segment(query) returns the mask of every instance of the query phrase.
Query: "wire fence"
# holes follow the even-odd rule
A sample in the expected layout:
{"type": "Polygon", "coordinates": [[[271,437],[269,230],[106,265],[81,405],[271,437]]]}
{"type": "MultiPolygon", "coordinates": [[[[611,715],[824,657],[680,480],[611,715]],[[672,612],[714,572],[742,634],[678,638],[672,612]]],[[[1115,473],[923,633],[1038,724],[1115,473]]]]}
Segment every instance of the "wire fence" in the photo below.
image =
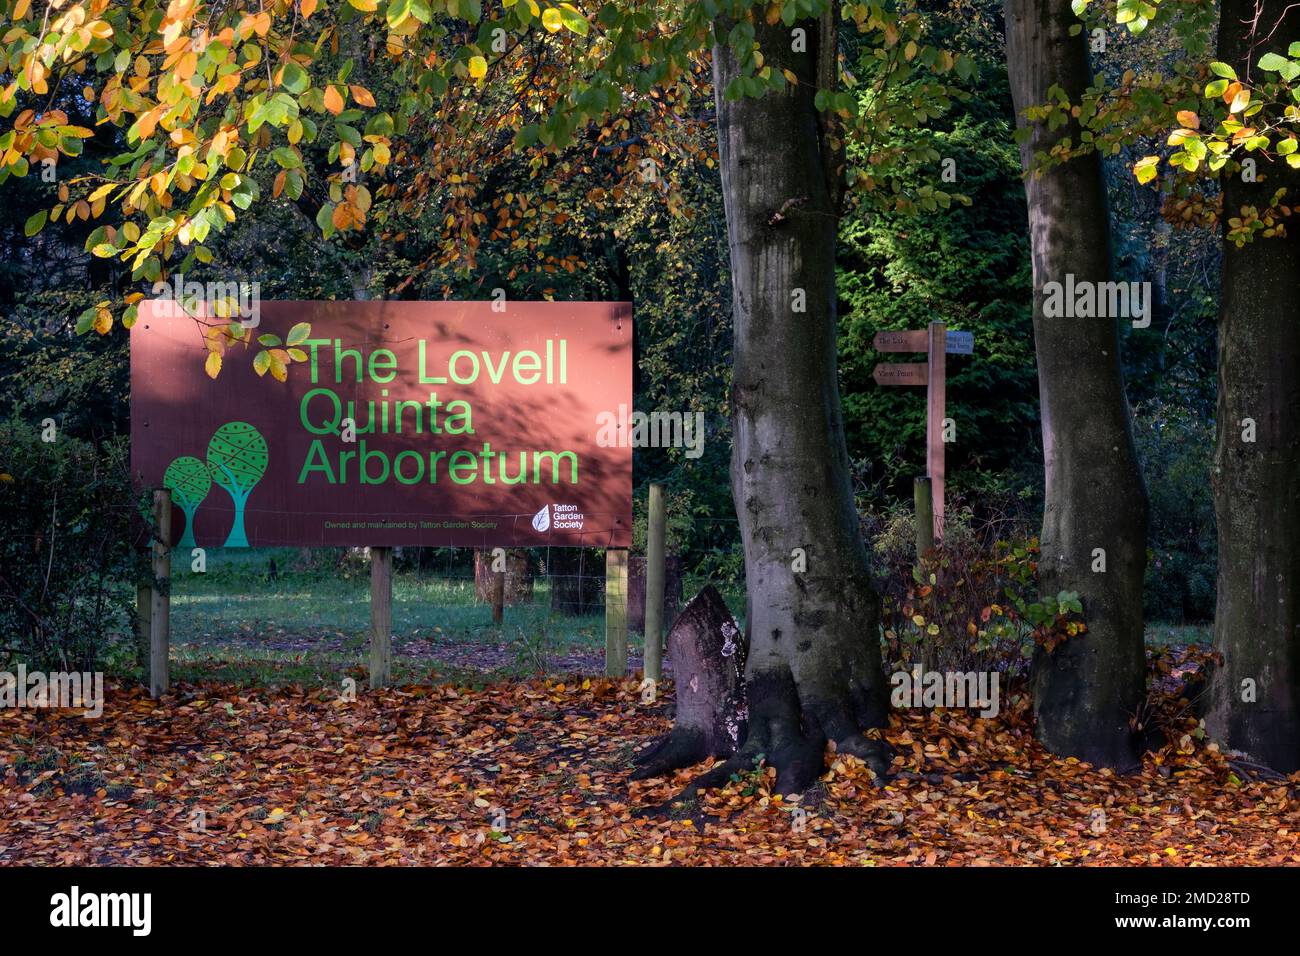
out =
{"type": "MultiPolygon", "coordinates": [[[[626,612],[627,673],[635,674],[642,665],[645,620],[646,558],[632,552],[621,574],[610,573],[605,549],[577,548],[480,549],[476,548],[392,548],[392,679],[397,683],[574,673],[596,675],[605,672],[609,607],[626,612]]],[[[366,548],[209,549],[201,572],[174,561],[171,586],[171,652],[175,680],[246,678],[252,683],[292,680],[330,683],[344,675],[359,676],[365,669],[371,629],[370,553],[366,548]]],[[[665,560],[664,634],[703,581],[687,573],[682,558],[670,555],[665,560]]],[[[741,603],[742,583],[713,577],[712,582],[741,603]]]]}

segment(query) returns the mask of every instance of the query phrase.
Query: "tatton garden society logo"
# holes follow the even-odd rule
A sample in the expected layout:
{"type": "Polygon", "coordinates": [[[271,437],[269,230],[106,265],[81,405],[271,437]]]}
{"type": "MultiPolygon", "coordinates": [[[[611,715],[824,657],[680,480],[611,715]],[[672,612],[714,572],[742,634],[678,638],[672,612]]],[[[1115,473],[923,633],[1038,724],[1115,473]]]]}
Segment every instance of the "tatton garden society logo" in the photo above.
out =
{"type": "Polygon", "coordinates": [[[543,534],[551,530],[581,530],[584,524],[585,516],[576,505],[566,504],[545,505],[533,516],[532,527],[537,532],[543,534]]]}

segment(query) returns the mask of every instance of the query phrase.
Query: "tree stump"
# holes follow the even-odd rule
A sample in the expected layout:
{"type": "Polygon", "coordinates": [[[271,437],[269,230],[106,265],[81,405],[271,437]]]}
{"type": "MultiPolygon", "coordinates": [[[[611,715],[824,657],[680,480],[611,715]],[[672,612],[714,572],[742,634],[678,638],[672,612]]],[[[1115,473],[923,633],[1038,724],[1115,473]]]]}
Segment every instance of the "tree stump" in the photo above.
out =
{"type": "MultiPolygon", "coordinates": [[[[533,601],[534,576],[527,552],[513,549],[506,551],[504,603],[509,606],[533,601]]],[[[474,572],[476,600],[483,603],[492,603],[495,586],[491,550],[476,549],[474,553],[474,572]]]]}
{"type": "MultiPolygon", "coordinates": [[[[644,634],[645,622],[646,576],[647,560],[645,556],[634,556],[629,558],[628,585],[628,629],[644,634]]],[[[680,556],[670,555],[665,557],[664,608],[663,620],[665,628],[670,629],[681,608],[683,565],[680,556]]]]}
{"type": "Polygon", "coordinates": [[[637,766],[632,779],[652,777],[711,758],[727,758],[737,751],[746,737],[748,713],[744,674],[748,643],[716,589],[708,585],[682,609],[666,640],[676,688],[676,712],[673,730],[649,749],[633,758],[637,766]]]}

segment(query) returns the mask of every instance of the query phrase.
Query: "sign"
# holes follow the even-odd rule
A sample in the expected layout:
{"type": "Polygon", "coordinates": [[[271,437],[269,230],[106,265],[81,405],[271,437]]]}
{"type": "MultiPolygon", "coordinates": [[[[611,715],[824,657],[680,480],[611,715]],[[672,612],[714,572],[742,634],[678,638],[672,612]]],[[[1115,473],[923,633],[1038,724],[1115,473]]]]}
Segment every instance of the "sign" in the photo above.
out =
{"type": "Polygon", "coordinates": [[[925,330],[912,330],[910,331],[894,331],[878,332],[873,338],[873,346],[876,351],[887,352],[921,352],[926,351],[927,334],[925,330]]]}
{"type": "MultiPolygon", "coordinates": [[[[928,332],[923,330],[878,332],[874,337],[872,346],[876,351],[887,352],[924,352],[928,350],[928,332]]],[[[973,354],[974,344],[974,332],[962,331],[947,331],[946,336],[945,353],[950,354],[973,354]]]]}
{"type": "Polygon", "coordinates": [[[943,532],[945,491],[945,452],[943,435],[946,412],[946,354],[973,354],[974,337],[972,332],[948,332],[943,322],[931,322],[926,330],[908,330],[877,333],[873,340],[874,349],[884,352],[927,352],[926,363],[878,364],[873,373],[876,383],[882,385],[927,385],[927,474],[931,486],[934,540],[941,541],[943,532]]]}
{"type": "Polygon", "coordinates": [[[968,355],[973,354],[974,346],[974,332],[962,331],[946,331],[945,353],[950,354],[959,354],[968,355]]]}
{"type": "Polygon", "coordinates": [[[629,547],[631,539],[632,443],[611,432],[618,408],[632,403],[632,316],[628,303],[352,302],[261,302],[259,324],[226,346],[218,377],[205,375],[206,330],[227,320],[190,317],[168,299],[143,302],[131,336],[132,471],[140,487],[172,489],[174,537],[180,546],[550,546],[629,547]],[[291,328],[309,323],[283,381],[254,370],[254,359],[267,345],[286,349],[291,328]]]}
{"type": "Polygon", "coordinates": [[[927,367],[925,363],[878,363],[873,372],[873,376],[877,384],[898,386],[921,385],[927,385],[927,367]]]}

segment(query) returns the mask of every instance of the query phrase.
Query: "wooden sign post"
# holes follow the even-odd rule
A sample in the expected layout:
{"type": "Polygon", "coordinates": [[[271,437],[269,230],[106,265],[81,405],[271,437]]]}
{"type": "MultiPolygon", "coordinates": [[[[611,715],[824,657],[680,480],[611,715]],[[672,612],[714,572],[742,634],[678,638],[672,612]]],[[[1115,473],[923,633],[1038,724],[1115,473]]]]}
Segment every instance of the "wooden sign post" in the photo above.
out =
{"type": "Polygon", "coordinates": [[[873,339],[873,347],[880,352],[927,352],[927,363],[881,363],[876,366],[872,376],[879,385],[925,385],[927,389],[927,475],[931,498],[933,541],[941,541],[943,531],[945,461],[943,431],[946,414],[946,354],[973,354],[973,332],[947,332],[944,322],[931,322],[927,330],[879,332],[873,339]]]}

